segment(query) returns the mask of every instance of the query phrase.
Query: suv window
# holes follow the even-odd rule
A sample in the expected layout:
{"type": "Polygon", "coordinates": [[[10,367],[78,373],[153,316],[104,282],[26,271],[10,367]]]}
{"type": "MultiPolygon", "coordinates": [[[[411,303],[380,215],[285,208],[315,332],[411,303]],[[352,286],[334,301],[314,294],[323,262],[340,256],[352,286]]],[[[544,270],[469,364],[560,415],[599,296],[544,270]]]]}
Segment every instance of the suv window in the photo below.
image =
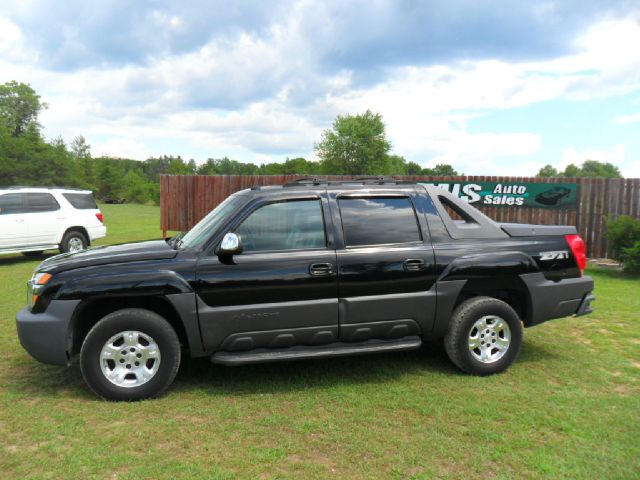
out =
{"type": "Polygon", "coordinates": [[[43,212],[59,210],[60,206],[53,196],[48,193],[27,193],[26,196],[28,208],[29,213],[43,212]]]}
{"type": "Polygon", "coordinates": [[[62,193],[63,197],[76,209],[96,209],[98,208],[92,194],[80,193],[62,193]]]}
{"type": "Polygon", "coordinates": [[[344,238],[346,247],[355,246],[404,243],[418,242],[422,240],[420,231],[415,212],[409,198],[405,197],[346,197],[337,199],[341,214],[344,238]]]}
{"type": "Polygon", "coordinates": [[[0,195],[0,215],[5,214],[9,214],[26,213],[26,207],[24,201],[25,194],[19,193],[10,193],[6,194],[0,195]]]}
{"type": "Polygon", "coordinates": [[[254,212],[235,230],[242,238],[244,251],[248,252],[282,250],[317,249],[326,247],[325,230],[320,200],[293,200],[264,205],[254,212]]]}

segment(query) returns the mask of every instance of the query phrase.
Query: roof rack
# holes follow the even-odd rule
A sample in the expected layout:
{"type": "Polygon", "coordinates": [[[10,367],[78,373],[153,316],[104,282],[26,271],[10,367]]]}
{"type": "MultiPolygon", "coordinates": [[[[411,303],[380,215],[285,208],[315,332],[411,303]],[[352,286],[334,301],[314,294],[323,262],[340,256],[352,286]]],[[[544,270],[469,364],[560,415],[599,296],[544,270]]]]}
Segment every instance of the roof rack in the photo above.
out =
{"type": "Polygon", "coordinates": [[[61,187],[49,185],[45,186],[39,185],[12,185],[8,187],[0,187],[0,190],[21,190],[24,188],[38,188],[42,190],[73,190],[79,192],[89,192],[92,190],[89,188],[65,187],[61,187]]]}
{"type": "Polygon", "coordinates": [[[417,182],[409,180],[397,180],[391,177],[377,176],[364,176],[346,180],[331,180],[314,177],[304,177],[291,182],[285,183],[283,187],[311,186],[326,185],[347,185],[351,184],[368,185],[380,185],[391,184],[395,185],[406,184],[413,184],[417,182]]]}
{"type": "Polygon", "coordinates": [[[66,187],[62,186],[45,186],[30,185],[26,186],[14,186],[0,187],[0,189],[9,190],[32,189],[60,190],[81,191],[91,191],[91,189],[89,188],[66,187]]]}

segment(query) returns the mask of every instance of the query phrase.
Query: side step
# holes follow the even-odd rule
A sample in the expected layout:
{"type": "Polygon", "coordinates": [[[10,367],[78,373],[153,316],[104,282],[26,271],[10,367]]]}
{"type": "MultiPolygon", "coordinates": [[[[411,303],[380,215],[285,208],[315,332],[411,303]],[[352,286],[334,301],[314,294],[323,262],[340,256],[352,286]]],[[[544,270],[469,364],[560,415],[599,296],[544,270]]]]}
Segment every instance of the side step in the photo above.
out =
{"type": "Polygon", "coordinates": [[[241,352],[218,352],[210,357],[211,362],[230,366],[270,362],[345,356],[417,349],[421,346],[422,342],[419,336],[408,336],[400,339],[390,340],[369,340],[364,342],[354,343],[339,342],[318,346],[299,346],[282,349],[268,349],[264,348],[241,352]]]}

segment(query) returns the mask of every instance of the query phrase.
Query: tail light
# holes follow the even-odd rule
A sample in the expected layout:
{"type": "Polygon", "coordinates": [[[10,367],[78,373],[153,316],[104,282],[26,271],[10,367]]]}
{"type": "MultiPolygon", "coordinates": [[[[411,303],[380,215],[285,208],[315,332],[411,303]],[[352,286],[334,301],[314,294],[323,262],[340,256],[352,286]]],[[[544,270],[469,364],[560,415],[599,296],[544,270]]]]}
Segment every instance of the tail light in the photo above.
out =
{"type": "Polygon", "coordinates": [[[587,261],[586,252],[586,248],[585,243],[582,238],[578,235],[573,234],[571,235],[565,235],[565,238],[576,260],[577,265],[581,272],[586,268],[587,261]]]}
{"type": "Polygon", "coordinates": [[[103,214],[100,212],[99,212],[95,214],[97,219],[102,223],[104,222],[103,214]]]}

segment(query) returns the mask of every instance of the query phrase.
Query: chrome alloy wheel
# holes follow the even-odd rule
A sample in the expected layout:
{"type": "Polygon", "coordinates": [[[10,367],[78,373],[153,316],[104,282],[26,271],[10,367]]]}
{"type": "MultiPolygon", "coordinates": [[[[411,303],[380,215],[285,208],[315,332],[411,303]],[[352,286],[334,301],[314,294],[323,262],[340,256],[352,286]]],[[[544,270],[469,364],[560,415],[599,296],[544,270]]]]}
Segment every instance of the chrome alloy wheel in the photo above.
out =
{"type": "Polygon", "coordinates": [[[101,351],[100,358],[101,370],[104,376],[112,383],[121,387],[138,387],[150,381],[158,371],[161,359],[160,350],[153,338],[139,331],[123,331],[111,337],[104,345],[101,351]]]}
{"type": "Polygon", "coordinates": [[[72,253],[78,252],[84,249],[83,240],[77,237],[72,237],[68,242],[68,251],[72,253]]]}
{"type": "Polygon", "coordinates": [[[483,363],[487,364],[496,362],[504,356],[508,350],[511,342],[511,331],[506,321],[498,316],[492,315],[488,315],[482,317],[474,323],[469,332],[468,337],[468,344],[470,352],[475,359],[483,363]]]}

